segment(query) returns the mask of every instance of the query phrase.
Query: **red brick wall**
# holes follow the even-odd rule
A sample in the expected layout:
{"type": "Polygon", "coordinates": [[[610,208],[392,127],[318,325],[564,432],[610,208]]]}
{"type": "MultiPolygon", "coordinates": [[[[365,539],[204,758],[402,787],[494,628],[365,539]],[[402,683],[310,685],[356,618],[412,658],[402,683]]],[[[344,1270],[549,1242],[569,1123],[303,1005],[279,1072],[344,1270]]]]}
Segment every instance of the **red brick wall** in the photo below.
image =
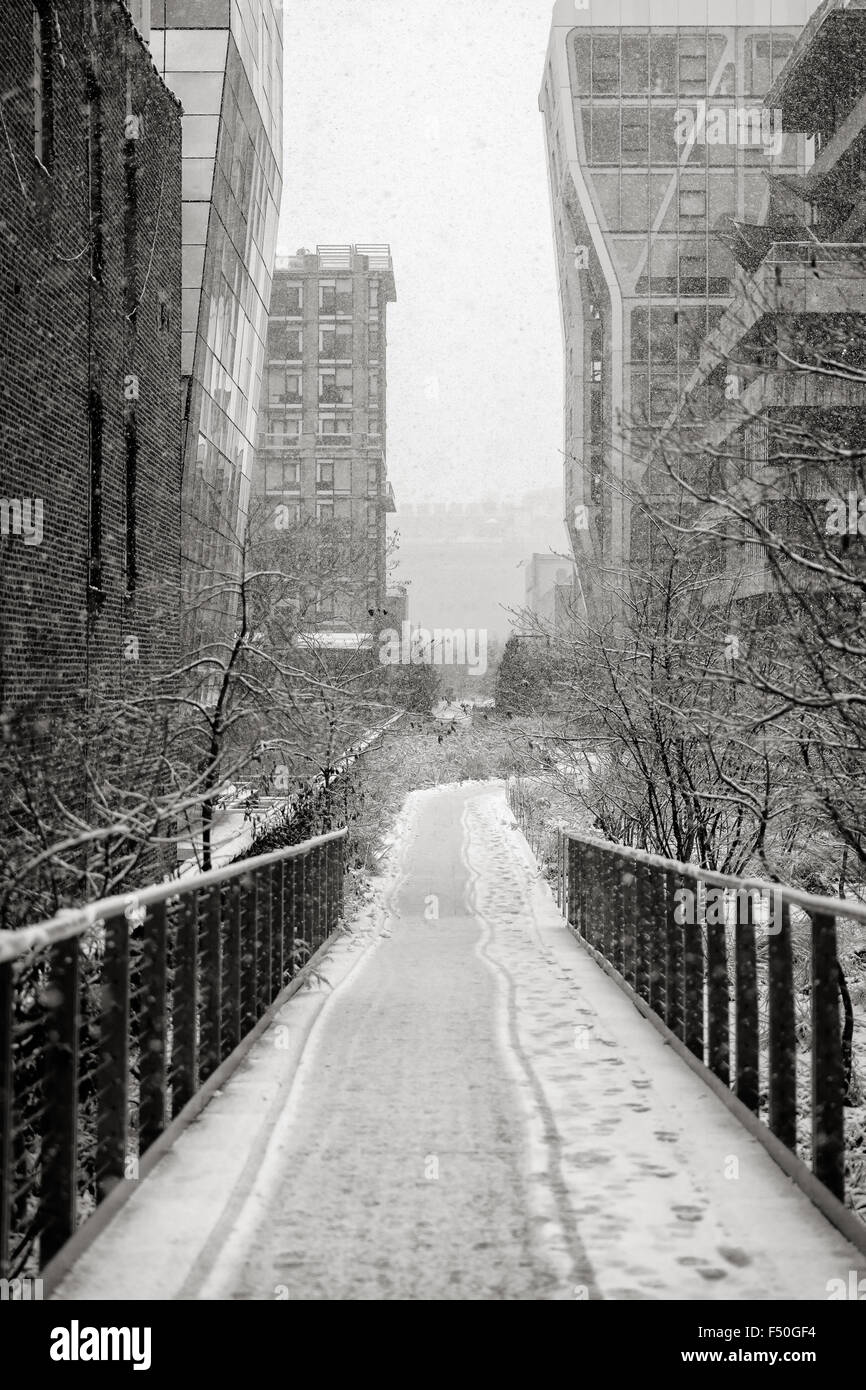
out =
{"type": "Polygon", "coordinates": [[[20,534],[0,538],[0,703],[5,709],[74,707],[84,691],[135,692],[178,657],[181,451],[180,348],[181,318],[181,110],[158,76],[122,5],[110,0],[92,6],[99,32],[90,27],[91,6],[78,0],[55,0],[53,42],[54,147],[50,174],[36,160],[33,135],[33,12],[30,0],[5,0],[0,55],[0,97],[5,126],[0,139],[0,497],[44,500],[42,544],[27,546],[20,534]],[[103,250],[102,283],[91,280],[87,91],[90,68],[101,91],[103,250]],[[99,391],[103,402],[102,593],[89,592],[90,477],[89,407],[91,390],[99,391]],[[127,593],[127,424],[134,416],[137,441],[135,501],[137,578],[134,596],[127,593]],[[137,163],[134,274],[129,284],[128,160],[133,144],[137,163]],[[141,121],[139,140],[127,141],[127,101],[141,121]],[[139,401],[125,401],[124,380],[133,372],[139,378],[139,401]]]}

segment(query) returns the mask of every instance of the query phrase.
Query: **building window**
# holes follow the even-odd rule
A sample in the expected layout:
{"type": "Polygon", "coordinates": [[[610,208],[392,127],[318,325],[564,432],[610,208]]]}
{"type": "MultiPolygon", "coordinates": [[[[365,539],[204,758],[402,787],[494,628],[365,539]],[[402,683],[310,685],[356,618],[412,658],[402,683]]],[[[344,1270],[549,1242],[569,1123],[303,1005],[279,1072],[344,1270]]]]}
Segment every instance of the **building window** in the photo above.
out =
{"type": "Polygon", "coordinates": [[[334,482],[334,465],[333,461],[317,461],[316,468],[316,483],[317,489],[324,491],[333,490],[334,482]]]}
{"type": "Polygon", "coordinates": [[[693,225],[697,222],[705,223],[707,212],[707,193],[705,187],[681,187],[679,195],[679,211],[680,219],[693,225]]]}
{"type": "Polygon", "coordinates": [[[379,371],[374,369],[369,371],[368,384],[369,382],[369,397],[371,402],[378,401],[379,393],[379,371]]]}
{"type": "Polygon", "coordinates": [[[376,463],[368,463],[367,468],[367,492],[378,493],[379,487],[379,465],[376,463]]]}
{"type": "Polygon", "coordinates": [[[619,34],[594,36],[592,42],[592,92],[598,95],[613,95],[619,90],[620,78],[619,34]]]}
{"type": "Polygon", "coordinates": [[[270,461],[267,467],[267,473],[266,492],[270,494],[281,494],[287,490],[296,490],[300,483],[300,463],[296,460],[277,460],[270,461]]]}
{"type": "Polygon", "coordinates": [[[289,317],[302,315],[303,309],[303,285],[299,283],[289,282],[282,285],[282,312],[289,317]]]}
{"type": "Polygon", "coordinates": [[[301,433],[301,416],[287,416],[285,417],[270,417],[268,424],[268,439],[274,443],[284,438],[290,439],[299,437],[301,433]]]}
{"type": "Polygon", "coordinates": [[[50,10],[45,0],[38,0],[33,5],[33,33],[34,151],[37,158],[44,167],[50,170],[53,156],[53,106],[52,61],[53,40],[50,10]]]}
{"type": "Polygon", "coordinates": [[[282,322],[272,320],[269,332],[269,355],[274,360],[298,361],[303,358],[303,333],[301,328],[286,327],[282,322]]]}
{"type": "Polygon", "coordinates": [[[371,280],[368,285],[368,306],[371,311],[378,311],[379,307],[379,282],[376,280],[371,280]]]}
{"type": "Polygon", "coordinates": [[[326,501],[318,500],[316,503],[316,516],[317,522],[328,522],[334,520],[334,505],[333,501],[326,501]]]}
{"type": "Polygon", "coordinates": [[[622,163],[629,165],[646,165],[648,157],[648,120],[646,107],[625,107],[622,111],[622,163]]]}
{"type": "Polygon", "coordinates": [[[353,335],[351,324],[337,324],[319,329],[319,358],[326,360],[351,360],[353,335]]]}
{"type": "Polygon", "coordinates": [[[332,280],[322,280],[319,284],[319,302],[320,314],[329,315],[352,312],[352,278],[339,278],[332,280]]]}
{"type": "Polygon", "coordinates": [[[683,39],[683,45],[680,52],[679,65],[680,91],[685,92],[697,92],[706,94],[708,81],[707,72],[707,59],[706,42],[695,35],[690,35],[683,39]]]}
{"type": "Polygon", "coordinates": [[[353,371],[352,367],[338,367],[332,371],[319,371],[319,401],[326,404],[339,404],[348,405],[352,404],[353,371]]]}
{"type": "Polygon", "coordinates": [[[350,417],[343,418],[335,416],[322,416],[319,420],[319,436],[337,436],[347,441],[351,439],[352,422],[350,417]]]}
{"type": "Polygon", "coordinates": [[[302,376],[300,372],[293,372],[271,367],[268,373],[268,383],[269,401],[271,405],[302,404],[302,376]]]}
{"type": "Polygon", "coordinates": [[[648,358],[648,331],[649,311],[644,308],[637,308],[632,311],[631,322],[631,362],[645,362],[648,358]]]}
{"type": "Polygon", "coordinates": [[[747,85],[750,93],[762,96],[767,93],[772,83],[772,54],[771,37],[763,39],[754,38],[747,41],[747,85]]]}
{"type": "Polygon", "coordinates": [[[670,95],[676,92],[676,38],[672,35],[653,35],[650,40],[650,90],[652,95],[670,95]]]}
{"type": "MultiPolygon", "coordinates": [[[[591,116],[591,162],[595,165],[618,165],[620,161],[620,143],[619,139],[621,119],[619,109],[593,109],[591,116]]],[[[673,144],[673,135],[670,140],[673,144]]]]}
{"type": "Polygon", "coordinates": [[[680,291],[684,294],[706,294],[707,268],[706,255],[699,252],[688,252],[681,254],[679,263],[680,277],[680,291]]]}

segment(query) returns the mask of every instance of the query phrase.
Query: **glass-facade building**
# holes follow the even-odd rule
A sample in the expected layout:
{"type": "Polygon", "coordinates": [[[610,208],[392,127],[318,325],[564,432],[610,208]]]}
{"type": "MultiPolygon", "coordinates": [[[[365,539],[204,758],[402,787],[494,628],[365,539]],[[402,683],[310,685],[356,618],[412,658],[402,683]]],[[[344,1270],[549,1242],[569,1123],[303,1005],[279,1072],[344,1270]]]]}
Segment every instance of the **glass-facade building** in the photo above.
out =
{"type": "Polygon", "coordinates": [[[186,438],[184,464],[184,535],[188,593],[195,594],[199,576],[206,586],[237,575],[253,465],[282,185],[282,12],[279,0],[149,0],[139,22],[150,27],[149,39],[155,66],[183,105],[183,370],[186,387],[186,438]]]}
{"type": "Polygon", "coordinates": [[[730,241],[738,224],[764,221],[771,191],[767,173],[795,172],[803,150],[798,138],[785,135],[762,103],[817,0],[694,0],[685,8],[674,0],[628,0],[580,9],[570,0],[556,4],[540,104],[545,121],[565,354],[564,433],[566,519],[577,564],[579,610],[589,611],[623,589],[631,557],[631,493],[641,478],[650,435],[670,417],[698,361],[702,344],[730,301],[737,277],[730,241]]]}

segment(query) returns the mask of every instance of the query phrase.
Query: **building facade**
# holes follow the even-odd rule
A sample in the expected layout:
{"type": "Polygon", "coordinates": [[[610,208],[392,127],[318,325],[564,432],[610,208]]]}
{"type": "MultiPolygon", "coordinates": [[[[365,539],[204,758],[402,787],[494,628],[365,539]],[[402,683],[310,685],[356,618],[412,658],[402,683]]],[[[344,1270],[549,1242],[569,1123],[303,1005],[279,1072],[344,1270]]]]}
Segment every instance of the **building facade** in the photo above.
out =
{"type": "Polygon", "coordinates": [[[801,143],[783,134],[762,102],[814,5],[813,0],[752,0],[747,4],[694,0],[685,25],[677,0],[614,0],[599,23],[598,11],[557,0],[540,103],[545,122],[565,356],[565,513],[578,572],[576,610],[605,614],[625,584],[632,557],[632,495],[642,479],[648,440],[672,412],[699,358],[702,342],[719,321],[733,293],[736,257],[714,230],[737,221],[762,221],[769,201],[767,170],[796,172],[801,143]]]}
{"type": "Polygon", "coordinates": [[[314,529],[323,539],[335,542],[320,549],[321,568],[309,576],[314,601],[305,610],[306,619],[318,626],[365,632],[379,625],[387,627],[387,513],[396,510],[386,460],[387,398],[387,306],[397,300],[392,262],[388,246],[342,246],[278,258],[271,306],[266,369],[262,383],[261,421],[251,509],[260,530],[289,533],[314,529]]]}
{"type": "Polygon", "coordinates": [[[574,589],[574,568],[562,555],[535,553],[526,564],[526,610],[546,629],[563,632],[568,628],[570,621],[570,610],[574,589]]]}
{"type": "Polygon", "coordinates": [[[232,614],[235,607],[254,456],[282,184],[282,7],[276,0],[139,0],[140,21],[148,30],[155,66],[183,106],[183,231],[184,527],[186,588],[193,609],[186,640],[194,642],[202,607],[232,614]]]}
{"type": "MultiPolygon", "coordinates": [[[[0,493],[0,701],[9,720],[83,716],[99,697],[135,697],[176,664],[179,652],[180,572],[181,115],[177,101],[161,81],[124,5],[108,0],[93,16],[74,0],[11,0],[4,10],[4,37],[0,55],[4,129],[0,199],[0,493]]],[[[59,784],[68,746],[56,732],[51,772],[59,784]]]]}
{"type": "Polygon", "coordinates": [[[687,440],[687,455],[713,459],[707,482],[714,496],[727,500],[718,526],[707,514],[702,528],[719,538],[707,547],[705,605],[733,611],[737,620],[771,621],[781,547],[815,555],[820,568],[824,546],[846,545],[866,532],[863,443],[866,429],[866,0],[825,0],[800,35],[765,100],[787,133],[808,139],[808,161],[802,172],[773,175],[769,213],[759,225],[740,225],[734,245],[739,264],[737,292],[705,345],[666,434],[687,440]],[[717,405],[705,418],[692,406],[709,392],[717,405]]]}

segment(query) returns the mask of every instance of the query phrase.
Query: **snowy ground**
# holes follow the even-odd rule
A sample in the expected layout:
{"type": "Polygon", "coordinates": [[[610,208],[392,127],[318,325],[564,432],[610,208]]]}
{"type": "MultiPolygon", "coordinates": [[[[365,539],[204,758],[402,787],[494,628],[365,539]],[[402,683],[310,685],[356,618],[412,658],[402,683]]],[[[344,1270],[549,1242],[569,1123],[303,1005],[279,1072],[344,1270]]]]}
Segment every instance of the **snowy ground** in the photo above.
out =
{"type": "Polygon", "coordinates": [[[828,1284],[865,1264],[576,944],[564,926],[498,786],[466,784],[415,793],[409,799],[376,908],[333,948],[317,986],[294,997],[230,1083],[188,1130],[60,1287],[59,1298],[352,1299],[826,1299],[828,1284]]]}

